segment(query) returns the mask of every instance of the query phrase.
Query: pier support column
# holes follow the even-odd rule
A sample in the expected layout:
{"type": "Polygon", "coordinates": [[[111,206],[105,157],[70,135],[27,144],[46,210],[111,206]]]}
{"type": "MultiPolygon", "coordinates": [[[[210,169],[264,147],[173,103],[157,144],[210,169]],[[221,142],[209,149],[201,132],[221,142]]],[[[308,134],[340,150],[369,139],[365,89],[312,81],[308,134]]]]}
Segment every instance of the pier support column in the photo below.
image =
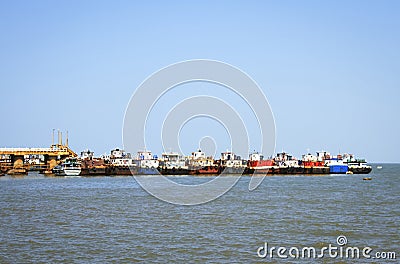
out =
{"type": "Polygon", "coordinates": [[[52,156],[46,155],[45,157],[45,161],[47,166],[49,170],[52,170],[56,165],[57,167],[57,156],[52,156]]]}
{"type": "Polygon", "coordinates": [[[21,168],[24,168],[24,156],[22,155],[11,155],[11,161],[13,165],[13,166],[14,169],[19,168],[17,169],[21,168]]]}
{"type": "Polygon", "coordinates": [[[24,155],[10,155],[11,157],[11,164],[12,168],[6,172],[8,173],[6,174],[13,175],[23,175],[27,174],[27,171],[25,167],[24,166],[24,155]]]}

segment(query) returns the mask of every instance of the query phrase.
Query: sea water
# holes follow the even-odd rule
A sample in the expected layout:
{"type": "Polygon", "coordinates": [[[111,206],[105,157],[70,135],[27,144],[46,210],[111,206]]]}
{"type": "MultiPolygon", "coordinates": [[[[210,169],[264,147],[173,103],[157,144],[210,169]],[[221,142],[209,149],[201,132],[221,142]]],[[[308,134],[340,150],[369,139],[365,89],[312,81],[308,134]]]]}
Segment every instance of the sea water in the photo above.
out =
{"type": "MultiPolygon", "coordinates": [[[[248,191],[249,176],[243,176],[231,190],[216,200],[198,206],[182,206],[170,204],[156,199],[141,188],[132,177],[86,177],[79,178],[47,177],[36,174],[20,177],[0,176],[0,263],[130,263],[134,262],[153,263],[264,263],[277,262],[294,263],[303,262],[310,263],[316,261],[305,258],[279,258],[276,251],[262,259],[264,246],[292,248],[313,247],[318,250],[330,244],[337,246],[337,238],[344,235],[347,240],[346,246],[361,248],[370,247],[375,252],[396,252],[398,261],[400,238],[400,165],[383,163],[383,169],[377,169],[375,164],[370,181],[362,180],[366,175],[284,176],[268,176],[255,191],[248,191]]],[[[384,260],[332,258],[327,254],[323,258],[323,262],[330,263],[337,262],[382,263],[384,260]]],[[[189,176],[170,178],[188,184],[204,182],[208,178],[189,176]]]]}

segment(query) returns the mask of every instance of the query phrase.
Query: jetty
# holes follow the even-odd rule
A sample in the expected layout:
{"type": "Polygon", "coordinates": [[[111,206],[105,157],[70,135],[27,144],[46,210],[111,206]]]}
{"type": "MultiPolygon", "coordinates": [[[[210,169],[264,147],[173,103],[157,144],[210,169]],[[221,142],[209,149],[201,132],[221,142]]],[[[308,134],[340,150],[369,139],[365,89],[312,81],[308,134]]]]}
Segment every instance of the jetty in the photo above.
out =
{"type": "Polygon", "coordinates": [[[48,148],[0,148],[0,173],[15,174],[26,174],[30,170],[35,170],[40,171],[44,173],[51,173],[52,169],[56,166],[63,160],[69,157],[77,157],[77,154],[69,148],[68,143],[68,134],[64,145],[62,141],[62,133],[58,130],[58,143],[54,145],[54,129],[53,131],[53,144],[48,148]],[[42,162],[33,163],[29,162],[26,162],[26,160],[32,157],[39,157],[39,156],[43,158],[42,162]]]}

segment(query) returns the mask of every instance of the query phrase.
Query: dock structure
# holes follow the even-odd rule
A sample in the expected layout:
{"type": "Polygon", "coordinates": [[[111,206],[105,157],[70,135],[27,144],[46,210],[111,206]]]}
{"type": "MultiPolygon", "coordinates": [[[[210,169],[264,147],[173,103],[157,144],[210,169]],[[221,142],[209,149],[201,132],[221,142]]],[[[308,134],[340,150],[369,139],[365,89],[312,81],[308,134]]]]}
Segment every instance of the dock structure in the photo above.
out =
{"type": "Polygon", "coordinates": [[[68,147],[68,136],[65,145],[62,144],[62,136],[59,131],[59,137],[58,144],[54,144],[54,132],[53,135],[53,144],[48,148],[0,148],[0,172],[17,173],[15,174],[24,173],[30,169],[30,165],[25,163],[25,157],[32,156],[42,156],[44,159],[44,163],[41,167],[41,171],[51,171],[62,160],[68,157],[77,157],[77,154],[68,147]]]}
{"type": "Polygon", "coordinates": [[[59,162],[59,161],[68,157],[77,157],[77,154],[68,147],[66,146],[54,145],[49,148],[0,148],[0,156],[3,157],[8,156],[8,162],[4,162],[1,166],[3,171],[17,170],[22,171],[28,169],[24,161],[25,156],[38,155],[43,155],[45,164],[44,170],[50,170],[54,168],[59,162]]]}

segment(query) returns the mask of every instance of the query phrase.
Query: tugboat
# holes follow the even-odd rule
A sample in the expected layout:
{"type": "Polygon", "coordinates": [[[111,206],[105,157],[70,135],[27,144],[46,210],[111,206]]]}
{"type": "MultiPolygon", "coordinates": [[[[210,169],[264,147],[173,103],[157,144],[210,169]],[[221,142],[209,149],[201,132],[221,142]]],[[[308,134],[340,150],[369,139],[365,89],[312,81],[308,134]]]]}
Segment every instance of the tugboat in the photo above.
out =
{"type": "Polygon", "coordinates": [[[130,153],[127,153],[123,150],[117,148],[111,151],[111,155],[107,158],[109,164],[108,165],[106,169],[106,174],[109,175],[130,175],[137,174],[137,166],[135,162],[132,158],[130,153]]]}
{"type": "Polygon", "coordinates": [[[104,159],[94,157],[94,152],[93,152],[89,150],[86,150],[81,152],[81,174],[79,175],[91,176],[106,175],[106,167],[104,161],[104,159]]]}
{"type": "Polygon", "coordinates": [[[135,166],[136,164],[137,170],[137,174],[140,175],[158,175],[159,173],[158,169],[159,165],[159,161],[157,155],[152,155],[152,153],[153,152],[144,150],[145,151],[139,151],[137,155],[137,157],[134,161],[135,166]]]}
{"type": "Polygon", "coordinates": [[[186,162],[180,154],[176,152],[164,152],[166,153],[162,153],[162,157],[160,162],[159,165],[159,172],[164,175],[185,175],[189,174],[190,171],[186,162]]]}
{"type": "Polygon", "coordinates": [[[228,151],[221,153],[220,167],[221,173],[226,174],[244,174],[247,168],[247,161],[242,159],[241,157],[235,154],[231,151],[226,150],[228,151]]]}
{"type": "Polygon", "coordinates": [[[372,167],[368,165],[365,159],[357,159],[351,154],[344,154],[343,157],[343,162],[348,165],[348,170],[352,172],[354,174],[368,174],[372,171],[372,167]]]}
{"type": "Polygon", "coordinates": [[[219,168],[218,163],[217,165],[212,157],[206,157],[206,154],[199,149],[198,151],[192,152],[192,154],[189,159],[189,174],[194,175],[215,175],[219,174],[219,168]]]}
{"type": "Polygon", "coordinates": [[[349,166],[343,162],[343,158],[342,155],[338,154],[336,157],[332,157],[329,159],[325,159],[325,165],[329,167],[330,171],[330,174],[346,174],[349,170],[349,166]]]}
{"type": "Polygon", "coordinates": [[[66,158],[61,164],[60,166],[55,166],[57,167],[53,168],[53,173],[58,176],[79,176],[81,172],[81,165],[77,158],[66,158]]]}
{"type": "Polygon", "coordinates": [[[329,154],[325,152],[321,151],[317,152],[317,156],[313,155],[309,153],[307,155],[303,155],[302,158],[301,162],[298,164],[302,166],[304,175],[305,174],[327,174],[332,173],[329,166],[327,166],[324,160],[328,157],[329,154]]]}
{"type": "Polygon", "coordinates": [[[279,171],[279,174],[299,174],[304,173],[304,169],[299,165],[299,161],[296,159],[291,155],[285,152],[280,152],[282,153],[277,153],[276,157],[274,159],[274,163],[277,165],[273,168],[278,167],[279,171]]]}
{"type": "Polygon", "coordinates": [[[268,159],[264,160],[264,156],[257,152],[253,152],[255,153],[251,153],[249,158],[247,171],[245,172],[248,174],[268,174],[266,173],[272,174],[277,173],[274,168],[275,163],[273,159],[268,159]]]}

